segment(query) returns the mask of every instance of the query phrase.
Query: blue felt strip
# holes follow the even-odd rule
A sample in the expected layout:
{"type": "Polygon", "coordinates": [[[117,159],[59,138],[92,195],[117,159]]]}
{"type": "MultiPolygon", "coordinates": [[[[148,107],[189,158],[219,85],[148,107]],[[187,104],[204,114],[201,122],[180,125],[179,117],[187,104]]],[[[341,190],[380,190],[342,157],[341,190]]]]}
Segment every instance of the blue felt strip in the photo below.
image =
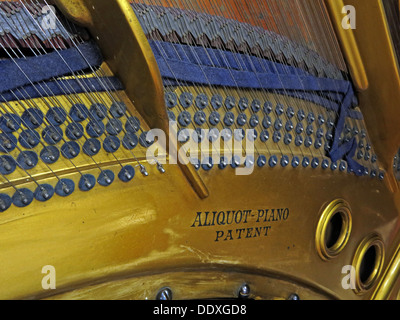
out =
{"type": "Polygon", "coordinates": [[[64,50],[57,51],[44,55],[32,57],[16,59],[8,59],[0,61],[0,93],[6,92],[33,83],[58,77],[63,76],[82,70],[86,69],[90,66],[99,66],[103,60],[99,48],[93,42],[89,42],[80,45],[76,48],[72,48],[64,50]]]}
{"type": "Polygon", "coordinates": [[[346,117],[352,117],[356,119],[362,119],[361,113],[351,109],[354,98],[354,92],[349,81],[315,77],[301,69],[284,65],[252,56],[209,48],[191,46],[151,40],[150,43],[157,61],[165,85],[178,85],[182,82],[205,85],[209,85],[267,90],[314,102],[338,113],[338,118],[334,135],[334,140],[330,150],[330,156],[333,162],[342,159],[347,160],[349,167],[355,174],[362,175],[365,168],[353,160],[356,143],[354,138],[349,142],[340,144],[340,137],[344,127],[346,117]]]}

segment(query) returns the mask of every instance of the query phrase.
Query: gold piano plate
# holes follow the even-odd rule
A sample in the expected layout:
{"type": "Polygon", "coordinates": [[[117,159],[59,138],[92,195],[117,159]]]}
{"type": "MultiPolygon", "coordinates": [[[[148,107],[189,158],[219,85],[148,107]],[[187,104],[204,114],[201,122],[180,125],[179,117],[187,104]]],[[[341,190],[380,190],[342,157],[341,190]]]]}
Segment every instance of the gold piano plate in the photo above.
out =
{"type": "Polygon", "coordinates": [[[37,25],[12,26],[8,19],[20,14],[36,23],[45,16],[41,9],[47,1],[0,2],[0,10],[9,29],[0,21],[0,65],[0,76],[5,65],[67,52],[77,60],[62,62],[69,66],[84,57],[85,68],[23,84],[33,97],[21,93],[22,97],[5,99],[12,90],[0,79],[0,283],[0,299],[161,299],[176,299],[335,300],[400,299],[399,177],[400,173],[399,99],[400,83],[396,35],[384,0],[312,0],[270,0],[263,2],[216,0],[207,4],[190,1],[56,0],[58,34],[46,33],[37,25]],[[35,84],[74,83],[80,91],[35,96],[35,84]],[[357,15],[357,29],[342,29],[343,6],[353,6],[357,15]],[[91,65],[79,48],[86,43],[101,51],[102,64],[91,65]],[[196,144],[202,147],[194,159],[186,140],[203,129],[206,135],[196,135],[196,144]],[[27,128],[27,110],[40,110],[40,124],[27,128]],[[157,129],[165,133],[165,140],[147,135],[157,129]],[[251,85],[231,85],[230,76],[240,84],[251,78],[251,85]],[[117,82],[118,88],[104,86],[104,79],[117,82]],[[251,167],[249,174],[238,174],[236,169],[251,167]],[[251,157],[247,157],[248,142],[254,142],[251,157]],[[186,164],[176,160],[186,157],[196,161],[186,164]],[[255,70],[257,62],[270,71],[255,70]],[[223,145],[221,131],[230,134],[223,145]],[[87,32],[90,41],[80,34],[80,27],[87,32]],[[231,152],[226,160],[220,155],[227,150],[231,152]],[[187,139],[175,139],[178,133],[185,135],[187,139]],[[335,152],[346,149],[337,160],[335,152]],[[213,140],[212,129],[217,129],[215,144],[213,140]],[[86,114],[76,115],[78,106],[86,114]],[[237,164],[232,154],[241,156],[237,164]],[[93,86],[98,79],[100,88],[93,86]]]}

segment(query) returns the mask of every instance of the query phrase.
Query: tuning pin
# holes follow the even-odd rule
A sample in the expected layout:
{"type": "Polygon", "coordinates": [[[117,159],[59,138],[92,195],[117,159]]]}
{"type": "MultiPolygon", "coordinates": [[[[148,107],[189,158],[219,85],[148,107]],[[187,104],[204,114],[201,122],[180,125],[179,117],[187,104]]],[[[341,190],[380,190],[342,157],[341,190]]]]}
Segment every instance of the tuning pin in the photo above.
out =
{"type": "Polygon", "coordinates": [[[157,169],[158,169],[160,173],[165,173],[165,170],[163,166],[161,166],[163,165],[157,162],[157,169]]]}
{"type": "Polygon", "coordinates": [[[139,165],[140,167],[140,171],[144,176],[148,176],[149,175],[145,167],[141,164],[139,165]]]}

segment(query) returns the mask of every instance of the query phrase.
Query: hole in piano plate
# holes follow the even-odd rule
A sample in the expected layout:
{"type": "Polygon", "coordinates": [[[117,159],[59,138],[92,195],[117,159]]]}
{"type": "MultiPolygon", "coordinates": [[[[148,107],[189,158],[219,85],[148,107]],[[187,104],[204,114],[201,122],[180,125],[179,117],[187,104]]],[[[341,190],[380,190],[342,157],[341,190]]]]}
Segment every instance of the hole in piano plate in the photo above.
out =
{"type": "Polygon", "coordinates": [[[375,246],[371,246],[366,252],[361,262],[360,269],[360,279],[363,284],[367,284],[370,277],[373,275],[376,264],[377,256],[377,249],[375,246]]]}
{"type": "Polygon", "coordinates": [[[326,240],[326,246],[328,249],[332,249],[339,240],[341,234],[344,226],[342,217],[343,213],[339,212],[336,212],[332,217],[328,223],[327,226],[325,238],[326,240]]]}

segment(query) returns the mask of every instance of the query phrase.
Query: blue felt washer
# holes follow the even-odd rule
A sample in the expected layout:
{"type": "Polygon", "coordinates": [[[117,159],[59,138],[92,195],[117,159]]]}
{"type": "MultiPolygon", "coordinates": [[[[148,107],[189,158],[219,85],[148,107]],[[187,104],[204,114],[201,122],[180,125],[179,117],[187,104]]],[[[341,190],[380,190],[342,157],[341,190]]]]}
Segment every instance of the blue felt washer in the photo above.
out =
{"type": "Polygon", "coordinates": [[[79,123],[75,122],[73,122],[69,124],[68,125],[65,131],[66,131],[66,136],[71,140],[76,140],[80,139],[83,135],[84,134],[84,130],[83,126],[79,123]]]}
{"type": "Polygon", "coordinates": [[[47,164],[52,164],[56,162],[59,158],[60,157],[60,153],[59,149],[54,146],[47,146],[43,148],[40,153],[40,157],[43,162],[47,164]]]}
{"type": "Polygon", "coordinates": [[[0,212],[4,212],[5,211],[11,206],[12,202],[12,200],[10,196],[6,194],[0,194],[0,212]]]}
{"type": "Polygon", "coordinates": [[[254,114],[253,114],[250,119],[249,122],[250,126],[253,128],[254,128],[258,126],[260,122],[258,115],[254,114]]]}
{"type": "Polygon", "coordinates": [[[183,127],[187,127],[191,122],[191,113],[187,111],[182,111],[178,116],[178,123],[183,127]]]}
{"type": "Polygon", "coordinates": [[[124,182],[128,182],[132,180],[134,178],[135,174],[135,169],[131,165],[127,165],[123,167],[118,174],[118,178],[122,181],[124,182]]]}
{"type": "Polygon", "coordinates": [[[120,147],[121,143],[119,138],[115,136],[109,136],[105,138],[103,142],[103,147],[105,151],[109,153],[113,153],[117,151],[120,147]]]}
{"type": "Polygon", "coordinates": [[[312,138],[309,136],[308,136],[305,138],[304,145],[307,149],[308,148],[312,146],[313,142],[312,138]]]}
{"type": "Polygon", "coordinates": [[[35,167],[38,163],[38,156],[36,152],[32,151],[23,151],[18,155],[17,160],[17,165],[21,168],[25,170],[29,170],[35,167]]]}
{"type": "Polygon", "coordinates": [[[282,104],[278,103],[275,109],[276,114],[279,116],[281,116],[284,112],[284,106],[282,104]]]}
{"type": "Polygon", "coordinates": [[[303,123],[299,123],[296,125],[295,132],[298,134],[302,134],[304,130],[304,128],[302,124],[303,123]]]}
{"type": "Polygon", "coordinates": [[[223,99],[221,95],[217,94],[215,96],[214,94],[212,98],[211,99],[211,105],[215,111],[216,110],[217,110],[221,108],[223,104],[223,99]]]}
{"type": "Polygon", "coordinates": [[[315,116],[313,112],[309,112],[307,116],[307,120],[308,124],[312,124],[315,120],[315,116]]]}
{"type": "Polygon", "coordinates": [[[234,108],[236,104],[236,100],[235,98],[231,96],[227,96],[225,100],[225,107],[229,110],[233,109],[234,108]]]}
{"type": "Polygon", "coordinates": [[[310,162],[309,158],[308,157],[304,157],[302,162],[302,166],[305,168],[309,166],[310,162]]]}
{"type": "Polygon", "coordinates": [[[260,134],[260,140],[265,143],[266,142],[269,140],[269,134],[268,130],[263,130],[260,134]]]}
{"type": "Polygon", "coordinates": [[[247,132],[247,137],[248,141],[252,142],[256,141],[258,137],[258,133],[257,130],[253,129],[248,129],[247,132]]]}
{"type": "Polygon", "coordinates": [[[287,155],[283,155],[281,159],[281,162],[280,163],[282,167],[287,167],[289,164],[289,157],[287,155]]]}
{"type": "Polygon", "coordinates": [[[264,155],[260,155],[257,160],[257,165],[260,167],[264,167],[266,165],[267,161],[266,157],[264,155]]]}
{"type": "Polygon", "coordinates": [[[54,107],[50,109],[49,109],[47,113],[46,114],[46,119],[51,125],[55,126],[59,126],[63,124],[65,122],[67,115],[64,109],[60,107],[54,107]]]}
{"type": "Polygon", "coordinates": [[[110,114],[115,118],[119,118],[123,116],[126,113],[127,107],[125,103],[121,101],[114,101],[111,105],[110,110],[110,114]]]}
{"type": "Polygon", "coordinates": [[[190,138],[190,131],[188,129],[184,128],[180,129],[179,128],[177,138],[179,142],[184,143],[186,143],[190,138]]]}
{"type": "Polygon", "coordinates": [[[265,101],[263,108],[263,112],[268,115],[272,112],[273,108],[273,106],[271,102],[267,101],[266,103],[265,101]]]}
{"type": "Polygon", "coordinates": [[[287,132],[291,132],[294,128],[293,122],[290,120],[288,120],[285,125],[285,129],[287,132]]]}
{"type": "Polygon", "coordinates": [[[328,159],[324,159],[322,162],[321,166],[323,170],[324,169],[325,170],[329,168],[329,161],[328,159]]]}
{"type": "Polygon", "coordinates": [[[20,134],[18,140],[22,147],[29,149],[32,149],[37,146],[40,142],[40,140],[41,138],[39,133],[33,130],[29,129],[25,130],[23,130],[20,134]]]}
{"type": "Polygon", "coordinates": [[[89,174],[86,174],[82,175],[79,181],[78,186],[81,191],[88,191],[94,188],[94,187],[96,183],[96,179],[93,175],[89,174]]]}
{"type": "Polygon", "coordinates": [[[196,158],[191,158],[190,161],[190,163],[194,166],[195,170],[199,170],[200,168],[200,160],[196,158]]]}
{"type": "Polygon", "coordinates": [[[234,113],[230,112],[226,112],[225,116],[224,117],[223,121],[225,125],[225,126],[229,127],[233,125],[235,121],[235,117],[234,113]]]}
{"type": "Polygon", "coordinates": [[[151,131],[145,131],[141,133],[139,140],[140,145],[143,147],[148,148],[155,142],[154,137],[154,136],[151,131]]]}
{"type": "Polygon", "coordinates": [[[274,131],[273,136],[273,140],[276,144],[277,143],[281,140],[282,136],[283,135],[279,132],[281,131],[274,131]]]}
{"type": "Polygon", "coordinates": [[[318,139],[322,139],[324,135],[324,131],[323,128],[318,128],[316,132],[316,136],[318,139]]]}
{"type": "Polygon", "coordinates": [[[286,133],[284,137],[284,141],[285,145],[290,145],[290,143],[291,143],[293,139],[291,134],[290,133],[286,133]]]}
{"type": "Polygon", "coordinates": [[[286,111],[286,112],[288,119],[290,119],[294,117],[295,113],[294,108],[290,106],[289,106],[286,111]]]}
{"type": "Polygon", "coordinates": [[[107,108],[104,104],[98,103],[94,103],[90,108],[90,112],[89,114],[91,119],[94,120],[100,121],[104,119],[107,115],[107,108]]]}
{"type": "Polygon", "coordinates": [[[174,122],[176,121],[176,117],[174,113],[172,111],[168,110],[167,109],[167,113],[169,120],[174,122]]]}
{"type": "Polygon", "coordinates": [[[73,104],[71,108],[69,114],[73,121],[78,122],[84,121],[88,117],[89,113],[89,111],[87,107],[83,104],[79,103],[81,104],[73,104]]]}
{"type": "Polygon", "coordinates": [[[17,138],[11,133],[0,133],[0,152],[7,153],[11,152],[12,151],[16,148],[18,141],[17,143],[17,138]]]}
{"type": "Polygon", "coordinates": [[[313,125],[308,125],[306,129],[306,134],[310,136],[311,135],[315,132],[314,131],[313,125]]]}
{"type": "Polygon", "coordinates": [[[87,155],[89,156],[93,156],[97,154],[101,149],[101,143],[98,139],[92,138],[86,140],[82,148],[83,152],[87,155]]]}
{"type": "Polygon", "coordinates": [[[17,164],[16,163],[15,159],[9,155],[3,155],[1,156],[0,157],[0,174],[5,175],[7,175],[13,173],[16,169],[17,164]]]}
{"type": "Polygon", "coordinates": [[[188,108],[192,105],[193,101],[193,94],[189,92],[184,92],[180,95],[179,100],[179,101],[182,107],[187,108],[188,108]]]}
{"type": "Polygon", "coordinates": [[[208,98],[206,94],[202,93],[198,95],[197,96],[195,99],[195,103],[196,107],[200,110],[202,110],[206,108],[208,104],[208,98]]]}
{"type": "Polygon", "coordinates": [[[139,141],[139,140],[136,134],[135,133],[127,132],[124,137],[122,141],[122,144],[124,148],[128,150],[132,150],[138,145],[139,141]]]}
{"type": "Polygon", "coordinates": [[[251,108],[254,113],[258,113],[261,109],[261,103],[258,99],[254,99],[251,104],[251,108]]]}
{"type": "Polygon", "coordinates": [[[167,107],[171,109],[175,107],[177,104],[177,99],[178,101],[177,95],[173,92],[165,92],[165,102],[167,107]]]}
{"type": "Polygon", "coordinates": [[[283,125],[283,123],[281,119],[279,118],[277,119],[276,119],[274,123],[274,127],[276,131],[280,131],[282,129],[283,125]]]}
{"type": "Polygon", "coordinates": [[[218,168],[222,170],[225,169],[228,165],[228,161],[227,157],[224,156],[220,158],[220,161],[218,165],[218,168]]]}
{"type": "Polygon", "coordinates": [[[53,196],[55,192],[54,187],[49,184],[42,184],[38,186],[34,192],[34,196],[36,200],[43,202],[50,200],[53,196]]]}
{"type": "Polygon", "coordinates": [[[320,139],[318,137],[315,141],[314,145],[315,149],[320,149],[322,146],[322,140],[320,139]]]}
{"type": "Polygon", "coordinates": [[[194,123],[195,121],[196,125],[201,126],[205,123],[207,118],[205,113],[202,111],[197,111],[194,116],[194,123]]]}
{"type": "Polygon", "coordinates": [[[30,190],[26,188],[21,188],[23,189],[17,189],[12,197],[13,204],[18,207],[25,207],[27,206],[33,201],[34,197],[33,192],[30,190]]]}
{"type": "Polygon", "coordinates": [[[78,156],[80,152],[80,147],[78,143],[74,141],[70,141],[65,143],[64,143],[61,148],[61,154],[67,159],[72,159],[78,156]]]}
{"type": "Polygon", "coordinates": [[[218,129],[216,128],[210,128],[210,129],[207,135],[210,142],[215,142],[220,137],[220,133],[218,129]]]}
{"type": "Polygon", "coordinates": [[[339,169],[342,173],[343,172],[346,170],[347,166],[346,162],[342,161],[341,161],[339,165],[339,169]]]}
{"type": "Polygon", "coordinates": [[[237,125],[242,126],[244,126],[247,122],[247,115],[243,113],[240,113],[237,117],[237,121],[236,119],[237,125]]]}
{"type": "Polygon", "coordinates": [[[121,132],[123,128],[122,123],[119,119],[111,119],[107,122],[106,126],[106,130],[108,133],[108,134],[116,136],[117,135],[121,132]]]}
{"type": "Polygon", "coordinates": [[[105,130],[105,126],[104,126],[103,122],[102,122],[98,120],[92,120],[91,122],[90,120],[86,126],[86,131],[89,135],[90,137],[95,138],[99,137],[103,135],[105,130]]]}
{"type": "Polygon", "coordinates": [[[41,126],[43,122],[44,116],[43,112],[40,109],[36,108],[29,108],[24,111],[21,118],[22,118],[22,122],[26,127],[31,129],[35,129],[41,126]]]}
{"type": "Polygon", "coordinates": [[[63,137],[63,131],[60,127],[54,126],[48,126],[44,128],[42,132],[42,136],[45,142],[51,145],[54,145],[61,141],[63,137]]]}
{"type": "Polygon", "coordinates": [[[253,156],[250,155],[246,157],[244,162],[244,166],[247,168],[250,168],[254,166],[255,161],[253,156]]]}
{"type": "Polygon", "coordinates": [[[226,128],[222,129],[220,133],[222,140],[226,142],[226,141],[230,141],[232,138],[233,132],[232,134],[232,129],[230,128],[226,128]]]}
{"type": "Polygon", "coordinates": [[[318,167],[320,162],[318,158],[313,158],[311,163],[311,167],[314,169],[318,167]]]}
{"type": "Polygon", "coordinates": [[[237,155],[233,155],[231,159],[231,164],[230,162],[231,167],[235,169],[236,168],[240,165],[240,157],[237,155]]]}
{"type": "Polygon", "coordinates": [[[268,163],[271,168],[275,167],[278,163],[278,161],[277,156],[273,155],[274,156],[271,156],[268,162],[268,163]]]}
{"type": "Polygon", "coordinates": [[[55,187],[55,193],[60,196],[65,197],[69,196],[70,195],[74,192],[75,188],[75,183],[70,179],[60,179],[57,183],[55,187]]]}
{"type": "Polygon", "coordinates": [[[295,139],[295,144],[298,148],[299,147],[303,144],[303,139],[301,135],[297,135],[295,139]]]}
{"type": "Polygon", "coordinates": [[[269,129],[270,128],[272,124],[272,120],[270,116],[266,116],[263,118],[262,125],[265,129],[269,129]]]}
{"type": "Polygon", "coordinates": [[[10,113],[6,113],[0,117],[0,129],[5,133],[11,133],[17,131],[21,126],[21,118],[16,114],[10,113]]]}
{"type": "Polygon", "coordinates": [[[218,125],[221,119],[221,118],[220,114],[216,111],[214,111],[210,114],[209,119],[209,123],[213,126],[214,126],[218,125]]]}
{"type": "MultiPolygon", "coordinates": [[[[125,125],[125,130],[128,132],[135,133],[139,131],[140,129],[140,121],[137,117],[133,116],[132,116],[128,118],[127,119],[125,125]]],[[[175,116],[174,114],[174,119],[172,120],[175,120],[175,116]]]]}
{"type": "Polygon", "coordinates": [[[214,166],[213,159],[210,157],[207,158],[202,161],[202,162],[201,166],[204,171],[210,171],[213,167],[214,166]]]}
{"type": "Polygon", "coordinates": [[[306,116],[304,110],[299,110],[297,114],[297,118],[299,122],[300,120],[300,122],[304,120],[306,116]]]}
{"type": "Polygon", "coordinates": [[[293,168],[296,168],[300,165],[300,161],[299,157],[295,156],[294,156],[292,160],[291,164],[293,168]]]}
{"type": "Polygon", "coordinates": [[[244,97],[240,99],[238,104],[239,108],[241,111],[245,111],[248,107],[249,103],[248,99],[245,97],[244,97]]]}
{"type": "Polygon", "coordinates": [[[114,173],[110,170],[102,170],[98,177],[97,182],[102,186],[107,186],[111,185],[114,180],[114,173]]]}

